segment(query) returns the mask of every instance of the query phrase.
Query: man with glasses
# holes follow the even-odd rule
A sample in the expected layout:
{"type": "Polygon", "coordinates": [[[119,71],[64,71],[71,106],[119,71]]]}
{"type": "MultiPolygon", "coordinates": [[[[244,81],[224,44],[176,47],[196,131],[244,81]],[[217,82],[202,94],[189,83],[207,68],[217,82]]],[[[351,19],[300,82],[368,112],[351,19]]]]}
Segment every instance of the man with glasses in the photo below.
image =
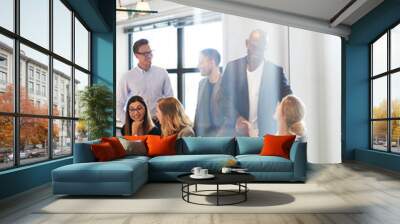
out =
{"type": "Polygon", "coordinates": [[[118,82],[117,91],[117,124],[122,126],[124,122],[126,103],[131,96],[137,95],[143,97],[149,108],[152,118],[155,118],[157,100],[160,98],[173,96],[173,92],[168,74],[165,69],[152,65],[152,61],[153,53],[150,47],[148,39],[140,39],[133,44],[133,52],[138,61],[137,66],[123,75],[118,82]]]}

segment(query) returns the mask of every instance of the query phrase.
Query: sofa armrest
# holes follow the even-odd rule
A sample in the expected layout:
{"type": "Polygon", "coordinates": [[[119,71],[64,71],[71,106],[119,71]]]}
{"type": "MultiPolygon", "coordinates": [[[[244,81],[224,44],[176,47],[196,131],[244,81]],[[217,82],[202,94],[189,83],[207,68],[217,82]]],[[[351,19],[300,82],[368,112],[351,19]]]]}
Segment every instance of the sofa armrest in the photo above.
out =
{"type": "Polygon", "coordinates": [[[100,140],[93,140],[95,141],[91,141],[79,143],[75,143],[74,148],[73,159],[73,163],[78,163],[95,162],[96,160],[91,150],[91,145],[100,143],[100,140]]]}
{"type": "Polygon", "coordinates": [[[304,181],[306,180],[307,166],[307,143],[305,142],[299,142],[297,141],[293,143],[293,144],[290,151],[290,159],[293,163],[294,168],[293,166],[294,171],[293,172],[293,176],[295,181],[304,181]]]}

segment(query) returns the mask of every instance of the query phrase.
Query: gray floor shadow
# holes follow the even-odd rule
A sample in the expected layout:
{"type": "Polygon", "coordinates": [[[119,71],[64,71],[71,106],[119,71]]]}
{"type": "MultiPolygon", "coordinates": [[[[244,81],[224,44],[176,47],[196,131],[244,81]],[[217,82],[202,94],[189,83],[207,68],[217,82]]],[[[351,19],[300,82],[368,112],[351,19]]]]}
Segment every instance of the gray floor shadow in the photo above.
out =
{"type": "MultiPolygon", "coordinates": [[[[277,206],[280,205],[289,204],[295,201],[295,199],[292,195],[284,193],[272,191],[252,190],[248,192],[247,201],[237,204],[234,206],[251,207],[277,206]]],[[[220,197],[220,203],[227,204],[225,203],[230,203],[241,200],[243,196],[239,194],[238,196],[234,196],[220,197]]],[[[207,196],[206,201],[211,204],[216,204],[216,192],[209,195],[211,196],[207,196]]]]}

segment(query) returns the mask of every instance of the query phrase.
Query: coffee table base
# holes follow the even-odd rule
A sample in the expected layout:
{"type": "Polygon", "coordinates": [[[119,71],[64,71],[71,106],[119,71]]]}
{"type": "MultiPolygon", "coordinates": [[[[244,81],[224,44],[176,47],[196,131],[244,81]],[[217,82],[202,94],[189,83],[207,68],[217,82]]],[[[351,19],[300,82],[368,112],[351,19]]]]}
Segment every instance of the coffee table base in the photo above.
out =
{"type": "Polygon", "coordinates": [[[215,184],[216,186],[216,190],[198,190],[197,187],[198,184],[192,184],[182,183],[182,189],[181,187],[182,195],[182,199],[187,202],[190,203],[200,205],[218,206],[229,205],[233,205],[241,203],[247,201],[247,193],[249,190],[247,186],[247,183],[243,183],[231,184],[229,185],[234,185],[238,186],[238,190],[224,190],[220,189],[220,185],[228,185],[226,184],[215,184]],[[190,196],[216,197],[216,204],[206,204],[190,201],[190,196]],[[241,199],[237,201],[230,203],[221,203],[220,201],[221,197],[231,197],[234,196],[241,196],[241,199]],[[203,194],[200,192],[215,192],[217,193],[213,195],[207,194],[203,194]],[[194,186],[193,185],[195,186],[195,191],[190,191],[190,186],[194,186]]]}

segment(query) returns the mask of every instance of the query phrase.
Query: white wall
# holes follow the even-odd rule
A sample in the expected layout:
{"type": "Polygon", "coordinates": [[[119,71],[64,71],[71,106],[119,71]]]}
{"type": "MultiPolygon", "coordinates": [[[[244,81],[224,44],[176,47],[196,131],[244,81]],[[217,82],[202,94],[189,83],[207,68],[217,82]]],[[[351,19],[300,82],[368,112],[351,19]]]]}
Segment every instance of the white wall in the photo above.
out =
{"type": "Polygon", "coordinates": [[[290,28],[290,57],[291,85],[293,92],[303,100],[306,106],[306,122],[308,137],[308,161],[314,163],[341,163],[341,42],[340,38],[335,36],[308,31],[296,28],[290,28]]]}

